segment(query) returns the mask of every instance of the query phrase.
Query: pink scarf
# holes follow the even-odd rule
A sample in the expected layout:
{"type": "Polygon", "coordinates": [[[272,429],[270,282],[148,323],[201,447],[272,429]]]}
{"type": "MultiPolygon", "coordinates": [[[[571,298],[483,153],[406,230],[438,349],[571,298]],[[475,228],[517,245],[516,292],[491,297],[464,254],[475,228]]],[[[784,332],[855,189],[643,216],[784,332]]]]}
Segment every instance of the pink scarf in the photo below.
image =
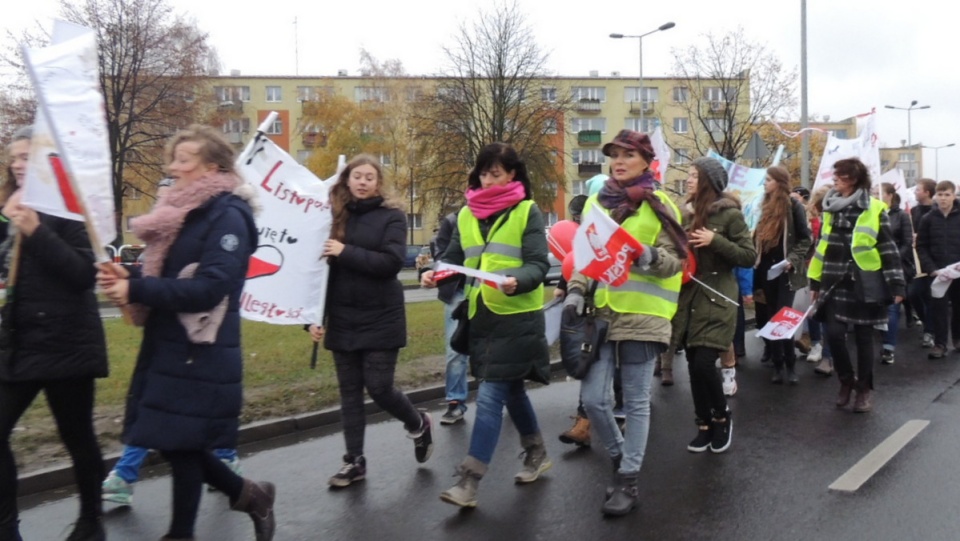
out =
{"type": "MultiPolygon", "coordinates": [[[[202,177],[183,186],[174,185],[159,199],[150,213],[131,220],[131,228],[133,233],[147,244],[143,254],[142,276],[159,277],[170,248],[179,235],[187,214],[221,193],[234,191],[243,182],[237,176],[231,173],[216,172],[202,177]]],[[[130,305],[134,323],[139,326],[143,326],[151,308],[134,302],[130,305]]]]}
{"type": "Polygon", "coordinates": [[[526,196],[525,189],[522,183],[518,181],[512,181],[504,185],[497,185],[486,188],[468,189],[465,195],[468,207],[477,219],[485,219],[498,212],[511,207],[523,200],[526,196]]]}

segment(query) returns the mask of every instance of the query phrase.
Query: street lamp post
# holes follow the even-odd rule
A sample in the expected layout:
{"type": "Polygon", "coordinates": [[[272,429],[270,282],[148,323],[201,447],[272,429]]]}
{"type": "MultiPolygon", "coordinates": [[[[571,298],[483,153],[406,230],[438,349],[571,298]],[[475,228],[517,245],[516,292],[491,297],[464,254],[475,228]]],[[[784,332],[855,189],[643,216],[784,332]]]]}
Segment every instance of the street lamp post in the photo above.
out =
{"type": "Polygon", "coordinates": [[[673,22],[667,22],[655,29],[646,33],[638,35],[628,35],[616,33],[612,33],[608,36],[615,39],[632,38],[638,39],[639,47],[639,85],[638,96],[640,103],[640,114],[639,131],[644,131],[644,127],[643,82],[643,63],[642,38],[646,36],[660,31],[664,31],[673,28],[676,24],[673,22]]]}
{"type": "Polygon", "coordinates": [[[947,145],[935,146],[929,146],[923,145],[922,148],[931,149],[935,150],[935,179],[939,181],[940,177],[939,178],[938,159],[938,154],[939,150],[943,148],[947,148],[955,146],[955,143],[945,144],[947,145]]]}
{"type": "Polygon", "coordinates": [[[917,107],[918,100],[912,100],[910,106],[905,108],[903,107],[898,107],[889,105],[885,105],[885,108],[889,109],[902,110],[907,111],[908,117],[908,146],[912,146],[911,119],[911,114],[912,110],[917,110],[928,109],[931,107],[929,105],[925,105],[917,107]]]}

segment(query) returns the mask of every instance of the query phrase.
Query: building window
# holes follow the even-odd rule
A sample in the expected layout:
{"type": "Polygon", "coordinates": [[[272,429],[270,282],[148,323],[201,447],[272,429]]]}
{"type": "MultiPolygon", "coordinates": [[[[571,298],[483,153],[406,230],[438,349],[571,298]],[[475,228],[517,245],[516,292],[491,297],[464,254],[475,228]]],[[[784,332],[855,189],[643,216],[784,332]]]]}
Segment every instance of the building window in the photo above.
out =
{"type": "Polygon", "coordinates": [[[214,88],[216,96],[221,103],[226,102],[246,102],[250,101],[250,86],[225,86],[223,87],[216,87],[214,88]]]}
{"type": "Polygon", "coordinates": [[[673,119],[673,131],[678,134],[688,133],[689,128],[689,119],[685,117],[678,117],[673,119]]]}
{"type": "Polygon", "coordinates": [[[571,90],[572,94],[572,98],[574,101],[587,100],[596,100],[600,102],[606,102],[606,87],[572,87],[571,90]]]}
{"type": "Polygon", "coordinates": [[[142,192],[131,184],[126,183],[126,189],[124,190],[125,194],[125,199],[132,200],[137,200],[141,199],[142,192]]]}
{"type": "Polygon", "coordinates": [[[557,122],[556,118],[549,118],[544,121],[544,125],[543,132],[545,134],[557,134],[557,122]]]}
{"type": "Polygon", "coordinates": [[[625,128],[630,130],[637,131],[649,134],[656,130],[656,129],[659,124],[659,119],[655,117],[645,117],[641,123],[640,118],[632,117],[630,118],[624,118],[624,124],[625,128]]]}
{"type": "Polygon", "coordinates": [[[418,230],[422,229],[422,215],[418,213],[410,214],[412,213],[407,213],[407,229],[411,229],[418,230]]]}
{"type": "Polygon", "coordinates": [[[729,129],[729,124],[726,118],[708,118],[706,121],[706,126],[714,140],[723,140],[729,129]]]}
{"type": "Polygon", "coordinates": [[[689,89],[686,87],[673,87],[673,101],[677,103],[686,103],[689,99],[689,89]]]}
{"type": "Polygon", "coordinates": [[[899,153],[898,160],[900,162],[911,162],[916,161],[915,156],[913,153],[899,153]]]}
{"type": "Polygon", "coordinates": [[[541,95],[542,101],[547,102],[556,102],[557,98],[557,89],[554,87],[541,87],[541,95]]]}
{"type": "Polygon", "coordinates": [[[556,224],[559,221],[558,214],[552,211],[544,214],[545,224],[546,228],[556,224]]]}
{"type": "Polygon", "coordinates": [[[392,156],[388,153],[384,154],[380,154],[379,157],[381,165],[386,166],[390,166],[392,162],[391,157],[392,156]]]}
{"type": "Polygon", "coordinates": [[[334,91],[333,87],[317,86],[297,86],[297,92],[298,96],[296,100],[300,102],[307,101],[318,101],[325,97],[329,97],[333,95],[334,91]]]}
{"type": "Polygon", "coordinates": [[[308,150],[298,150],[296,158],[298,163],[304,164],[308,161],[312,154],[312,151],[308,150]]]}
{"type": "Polygon", "coordinates": [[[689,149],[674,149],[673,158],[673,164],[678,165],[683,165],[689,163],[689,149]]]}
{"type": "Polygon", "coordinates": [[[266,86],[266,102],[278,102],[282,101],[282,92],[280,86],[266,86]]]}
{"type": "Polygon", "coordinates": [[[384,102],[389,101],[388,96],[388,90],[383,87],[355,87],[355,101],[360,102],[384,102]]]}
{"type": "Polygon", "coordinates": [[[599,117],[586,117],[582,118],[571,118],[571,128],[573,133],[578,133],[581,131],[588,131],[586,130],[598,131],[602,133],[606,133],[606,123],[605,118],[599,117]]]}
{"type": "Polygon", "coordinates": [[[605,163],[605,157],[600,149],[574,149],[572,152],[572,164],[591,163],[598,163],[600,164],[605,163]]]}
{"type": "Polygon", "coordinates": [[[580,180],[572,181],[572,187],[571,194],[575,196],[578,195],[587,195],[587,190],[586,181],[580,180]]]}
{"type": "Polygon", "coordinates": [[[277,118],[268,128],[266,132],[269,135],[282,135],[283,131],[282,119],[277,118]]]}
{"type": "Polygon", "coordinates": [[[127,232],[131,232],[132,230],[131,225],[131,221],[134,219],[138,218],[140,216],[129,216],[129,215],[125,217],[125,231],[127,232]]]}
{"type": "Polygon", "coordinates": [[[241,118],[237,119],[230,119],[225,122],[222,127],[222,131],[225,133],[249,133],[250,129],[250,120],[247,118],[241,118]]]}
{"type": "Polygon", "coordinates": [[[417,102],[422,100],[423,95],[423,91],[422,87],[418,86],[408,86],[405,88],[406,100],[409,102],[417,102]]]}
{"type": "Polygon", "coordinates": [[[624,91],[624,99],[625,103],[638,102],[645,102],[649,106],[655,105],[659,100],[659,89],[656,87],[643,87],[643,91],[641,92],[639,87],[626,87],[624,91]]]}
{"type": "Polygon", "coordinates": [[[709,87],[704,89],[704,98],[706,101],[720,103],[726,103],[735,102],[737,92],[735,88],[709,87]]]}
{"type": "Polygon", "coordinates": [[[846,139],[847,137],[847,133],[848,133],[847,129],[837,129],[835,130],[828,130],[828,133],[839,139],[846,139]]]}

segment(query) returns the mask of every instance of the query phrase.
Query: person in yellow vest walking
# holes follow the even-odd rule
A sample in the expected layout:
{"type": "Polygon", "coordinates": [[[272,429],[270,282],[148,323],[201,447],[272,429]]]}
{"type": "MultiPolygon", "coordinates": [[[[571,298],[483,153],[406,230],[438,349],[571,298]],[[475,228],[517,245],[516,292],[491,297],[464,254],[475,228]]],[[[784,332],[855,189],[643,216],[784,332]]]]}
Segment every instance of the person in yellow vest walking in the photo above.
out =
{"type": "MultiPolygon", "coordinates": [[[[643,245],[643,253],[631,263],[628,282],[616,287],[600,285],[595,294],[597,317],[608,322],[607,341],[601,345],[599,357],[582,381],[581,394],[587,415],[613,463],[614,479],[601,510],[606,515],[618,516],[627,514],[635,507],[638,496],[638,478],[645,452],[650,424],[650,389],[656,359],[670,342],[672,318],[676,311],[681,284],[682,265],[679,255],[686,255],[686,236],[679,222],[680,212],[668,196],[656,189],[654,174],[649,167],[655,156],[648,134],[623,129],[602,150],[611,160],[611,176],[597,194],[588,199],[584,214],[602,212],[609,215],[643,245]],[[618,364],[621,372],[626,429],[622,435],[615,420],[612,387],[618,364]]],[[[565,308],[582,312],[588,281],[582,274],[574,274],[569,282],[565,308]]]]}
{"type": "Polygon", "coordinates": [[[885,330],[887,322],[887,306],[892,302],[900,303],[904,297],[905,283],[898,250],[894,241],[884,203],[870,196],[871,179],[866,167],[858,158],[838,160],[834,165],[834,188],[828,192],[823,201],[823,222],[821,236],[808,270],[814,301],[823,295],[816,317],[826,323],[826,338],[833,355],[834,367],[842,385],[835,405],[841,409],[849,404],[852,392],[857,390],[853,411],[861,413],[872,410],[873,366],[879,354],[879,330],[885,330]],[[846,342],[849,326],[852,326],[857,350],[857,366],[854,370],[846,342]]]}
{"type": "MultiPolygon", "coordinates": [[[[468,178],[467,205],[458,215],[458,226],[441,261],[506,276],[505,283],[498,287],[468,279],[464,290],[469,316],[469,358],[472,375],[479,381],[476,403],[476,414],[468,455],[458,467],[459,482],[441,494],[442,501],[463,507],[476,507],[478,483],[486,472],[500,436],[504,405],[519,434],[524,458],[522,470],[514,476],[517,484],[532,483],[551,466],[535,413],[525,390],[524,379],[549,384],[549,354],[544,332],[545,325],[542,310],[544,294],[543,282],[549,266],[543,216],[533,201],[526,167],[514,148],[504,143],[492,143],[482,149],[468,178]]],[[[422,287],[435,287],[434,271],[426,271],[421,278],[422,287]]]]}

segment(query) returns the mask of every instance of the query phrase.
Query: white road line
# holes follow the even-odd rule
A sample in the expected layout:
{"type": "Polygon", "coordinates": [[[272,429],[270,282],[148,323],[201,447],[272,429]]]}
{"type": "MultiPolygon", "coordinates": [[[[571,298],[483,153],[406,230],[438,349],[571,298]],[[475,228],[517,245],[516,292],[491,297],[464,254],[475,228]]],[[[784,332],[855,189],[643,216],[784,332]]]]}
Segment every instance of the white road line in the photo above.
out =
{"type": "Polygon", "coordinates": [[[858,462],[830,485],[828,489],[843,492],[855,492],[888,462],[928,425],[931,421],[923,420],[910,420],[872,450],[858,462]]]}

